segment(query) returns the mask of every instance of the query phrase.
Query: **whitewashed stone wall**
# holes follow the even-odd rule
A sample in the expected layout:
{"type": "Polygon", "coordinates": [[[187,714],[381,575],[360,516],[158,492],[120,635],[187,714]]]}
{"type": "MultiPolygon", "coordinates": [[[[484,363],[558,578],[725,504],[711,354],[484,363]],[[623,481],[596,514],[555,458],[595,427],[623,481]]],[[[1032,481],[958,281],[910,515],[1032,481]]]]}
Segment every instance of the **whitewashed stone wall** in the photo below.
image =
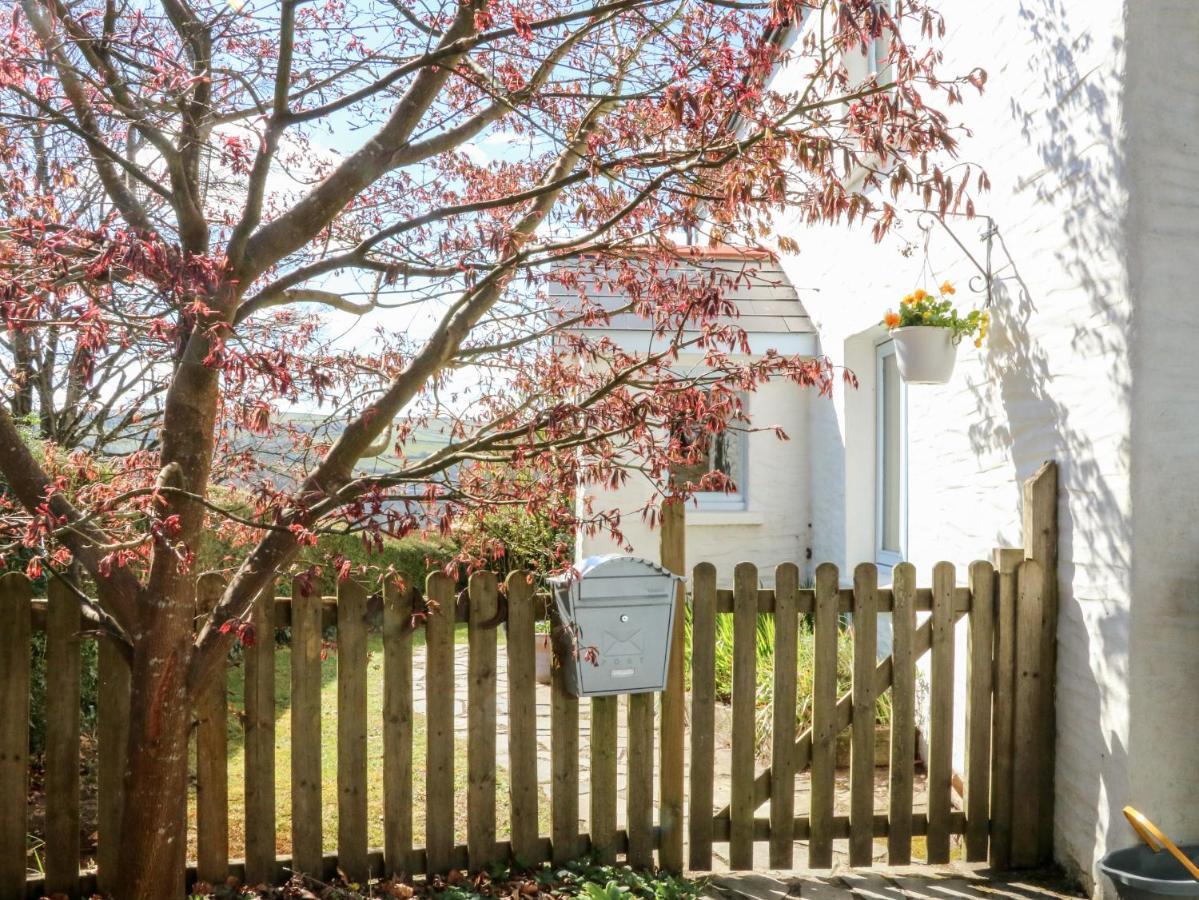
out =
{"type": "MultiPolygon", "coordinates": [[[[805,573],[810,571],[806,553],[813,542],[809,496],[808,449],[809,407],[816,403],[832,404],[789,382],[773,381],[747,397],[748,411],[756,428],[767,429],[780,425],[790,440],[782,441],[769,429],[748,434],[746,469],[747,510],[741,511],[705,511],[690,505],[686,512],[686,550],[688,569],[704,560],[717,566],[719,585],[731,588],[733,567],[744,560],[758,565],[763,586],[772,586],[774,567],[783,562],[796,562],[805,573]]],[[[624,515],[623,532],[634,554],[656,560],[659,554],[659,532],[648,527],[636,514],[651,495],[650,484],[636,476],[617,491],[597,493],[595,509],[620,509],[624,515]]],[[[580,556],[624,551],[607,536],[579,537],[580,556]]]]}
{"type": "MultiPolygon", "coordinates": [[[[1119,809],[1136,802],[1182,838],[1199,839],[1199,778],[1193,773],[1199,726],[1173,704],[1193,695],[1199,668],[1199,428],[1193,366],[1196,326],[1189,288],[1194,284],[1199,137],[1198,3],[1121,3],[1116,0],[945,0],[947,72],[981,66],[990,74],[986,95],[953,110],[974,132],[962,140],[959,161],[984,164],[994,189],[977,200],[979,211],[993,215],[1013,262],[995,299],[993,336],[981,351],[963,345],[955,377],[944,386],[908,388],[908,553],[926,583],[932,563],[943,558],[964,566],[997,545],[1020,545],[1020,482],[1047,458],[1059,461],[1062,486],[1056,788],[1056,855],[1098,891],[1108,890],[1094,865],[1106,849],[1132,843],[1119,809]]],[[[874,345],[884,337],[878,320],[906,292],[952,279],[969,305],[968,281],[976,272],[943,233],[931,234],[926,272],[923,234],[908,215],[899,235],[876,247],[866,232],[805,228],[783,217],[777,227],[802,247],[783,263],[819,331],[822,351],[860,376],[860,389],[838,389],[833,414],[811,405],[812,503],[817,554],[851,563],[872,558],[874,542],[874,345]]],[[[978,224],[949,220],[959,237],[981,259],[978,224]]],[[[996,242],[995,269],[1008,261],[996,242]]]]}

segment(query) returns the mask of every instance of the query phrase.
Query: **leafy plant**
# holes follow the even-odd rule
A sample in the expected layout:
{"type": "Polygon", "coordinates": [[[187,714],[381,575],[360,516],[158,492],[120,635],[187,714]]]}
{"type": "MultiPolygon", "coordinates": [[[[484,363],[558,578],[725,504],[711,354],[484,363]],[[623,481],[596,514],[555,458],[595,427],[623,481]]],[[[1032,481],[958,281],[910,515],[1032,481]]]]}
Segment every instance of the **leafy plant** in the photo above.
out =
{"type": "Polygon", "coordinates": [[[536,875],[537,883],[548,893],[565,897],[576,896],[591,900],[627,900],[631,898],[652,898],[656,900],[692,900],[702,895],[704,883],[662,871],[637,870],[627,866],[606,865],[585,859],[559,867],[544,867],[536,875]]]}
{"type": "MultiPolygon", "coordinates": [[[[756,682],[756,732],[755,739],[758,755],[766,755],[771,747],[773,726],[775,620],[773,615],[758,615],[755,632],[756,682]]],[[[811,727],[815,645],[811,616],[805,616],[800,619],[797,643],[796,714],[799,733],[811,727]]],[[[716,616],[715,635],[715,687],[717,699],[727,704],[732,698],[733,657],[733,618],[731,614],[720,614],[716,616]]],[[[842,696],[852,689],[853,649],[852,630],[842,627],[837,634],[837,695],[842,696]]],[[[890,721],[891,707],[890,693],[885,693],[877,699],[876,721],[884,725],[890,721]]],[[[690,655],[692,644],[691,607],[687,606],[685,623],[686,652],[690,655]]]]}
{"type": "Polygon", "coordinates": [[[889,310],[884,317],[883,323],[890,329],[913,326],[926,326],[946,328],[952,332],[955,342],[964,337],[972,338],[976,346],[980,346],[989,331],[990,319],[989,313],[984,310],[971,310],[964,316],[959,313],[950,297],[957,292],[950,281],[944,281],[935,295],[923,290],[919,289],[901,299],[899,312],[889,310]]]}

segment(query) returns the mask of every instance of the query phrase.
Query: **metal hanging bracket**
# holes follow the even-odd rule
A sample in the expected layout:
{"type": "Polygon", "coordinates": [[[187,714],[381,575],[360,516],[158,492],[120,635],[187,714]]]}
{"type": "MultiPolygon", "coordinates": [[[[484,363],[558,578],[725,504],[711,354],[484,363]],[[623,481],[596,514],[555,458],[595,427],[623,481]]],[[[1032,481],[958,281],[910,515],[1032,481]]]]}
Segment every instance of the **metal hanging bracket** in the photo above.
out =
{"type": "Polygon", "coordinates": [[[1030,297],[1027,287],[1020,276],[994,219],[987,215],[974,215],[971,220],[981,220],[981,229],[978,236],[979,241],[984,244],[984,252],[982,261],[971,251],[945,220],[946,215],[966,217],[963,213],[942,213],[931,210],[914,210],[917,214],[917,225],[926,236],[926,254],[928,237],[938,224],[954,242],[979,273],[970,277],[968,284],[972,292],[986,296],[982,307],[987,310],[993,305],[995,285],[1002,281],[1011,280],[1018,282],[1022,300],[1030,297]],[[998,270],[993,269],[993,250],[996,239],[1006,260],[1005,264],[998,270]],[[1009,268],[1012,274],[1003,275],[1009,268]]]}

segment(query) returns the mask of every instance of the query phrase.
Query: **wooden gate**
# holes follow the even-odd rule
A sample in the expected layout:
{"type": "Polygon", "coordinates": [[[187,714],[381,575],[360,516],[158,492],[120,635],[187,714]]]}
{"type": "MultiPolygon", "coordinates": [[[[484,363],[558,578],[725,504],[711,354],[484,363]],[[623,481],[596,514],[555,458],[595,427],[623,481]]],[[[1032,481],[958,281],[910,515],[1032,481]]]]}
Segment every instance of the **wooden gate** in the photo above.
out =
{"type": "Polygon", "coordinates": [[[816,568],[814,589],[799,589],[797,567],[788,563],[775,570],[775,590],[759,590],[759,572],[750,564],[737,565],[731,590],[718,590],[716,569],[703,563],[694,570],[689,857],[691,869],[711,869],[714,842],[728,841],[728,864],[736,870],[754,867],[754,843],[768,842],[770,868],[791,868],[796,840],[807,842],[807,866],[821,869],[832,866],[834,841],[846,840],[849,865],[871,865],[875,839],[885,840],[889,865],[911,863],[913,837],[925,838],[927,863],[949,862],[951,837],[962,836],[967,861],[989,860],[998,867],[1035,864],[1041,859],[1037,841],[1039,822],[1033,789],[1045,764],[1040,737],[1045,727],[1041,690],[1045,675],[1040,657],[1044,606],[1044,573],[1039,561],[1023,559],[1023,550],[998,551],[998,569],[984,560],[970,564],[966,586],[958,587],[954,565],[943,561],[933,568],[930,588],[918,588],[914,566],[904,563],[893,568],[891,587],[880,588],[874,564],[855,567],[852,588],[841,587],[838,569],[829,563],[816,568]],[[730,802],[712,815],[714,782],[715,652],[717,615],[731,615],[733,621],[732,734],[730,802]],[[774,616],[771,765],[755,774],[757,618],[774,616]],[[796,734],[796,641],[803,633],[813,644],[811,726],[796,734]],[[926,723],[919,754],[926,774],[926,812],[914,812],[914,777],[917,765],[917,661],[928,654],[926,723]],[[885,808],[876,808],[876,700],[888,691],[891,702],[885,808]],[[964,772],[953,769],[955,668],[964,667],[965,695],[964,772]],[[838,734],[850,731],[849,797],[844,810],[836,810],[836,750],[838,734]],[[852,689],[837,696],[838,631],[847,625],[852,631],[852,689]],[[796,780],[805,771],[809,779],[807,813],[795,814],[796,780]],[[892,652],[878,658],[879,614],[888,615],[892,652]],[[955,628],[964,620],[967,637],[964,659],[955,659],[955,628]],[[1023,785],[1018,806],[1011,802],[1015,785],[1023,785]],[[756,814],[768,802],[769,816],[756,814]]]}

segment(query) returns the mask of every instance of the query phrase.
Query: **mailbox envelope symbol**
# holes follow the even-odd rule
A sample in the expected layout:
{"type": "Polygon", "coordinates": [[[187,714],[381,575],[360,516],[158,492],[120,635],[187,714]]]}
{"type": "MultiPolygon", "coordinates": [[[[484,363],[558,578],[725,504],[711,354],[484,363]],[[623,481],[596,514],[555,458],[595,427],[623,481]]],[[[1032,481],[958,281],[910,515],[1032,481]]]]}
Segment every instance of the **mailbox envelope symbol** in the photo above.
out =
{"type": "Polygon", "coordinates": [[[643,652],[640,629],[632,629],[616,631],[604,631],[604,645],[603,654],[607,656],[640,656],[643,652]]]}

